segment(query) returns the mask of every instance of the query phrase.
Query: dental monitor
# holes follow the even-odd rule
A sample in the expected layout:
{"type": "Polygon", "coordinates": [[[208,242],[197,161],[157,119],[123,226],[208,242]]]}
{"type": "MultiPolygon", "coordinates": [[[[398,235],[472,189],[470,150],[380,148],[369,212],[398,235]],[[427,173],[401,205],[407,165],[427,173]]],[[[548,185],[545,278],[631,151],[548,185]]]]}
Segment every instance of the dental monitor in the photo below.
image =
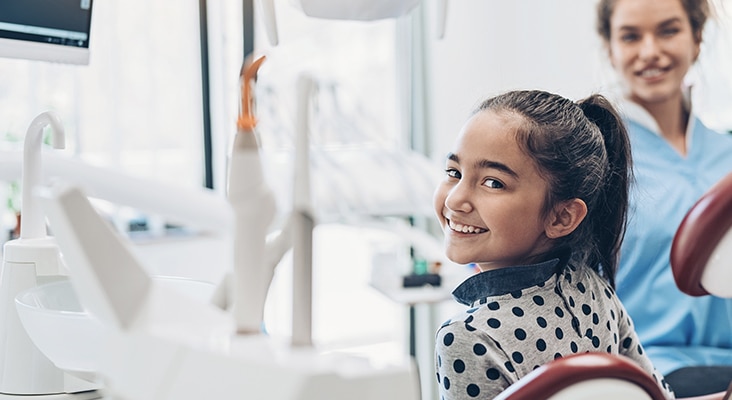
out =
{"type": "Polygon", "coordinates": [[[4,57],[72,64],[87,65],[89,61],[89,46],[92,6],[92,0],[1,0],[0,5],[0,58],[4,57]]]}

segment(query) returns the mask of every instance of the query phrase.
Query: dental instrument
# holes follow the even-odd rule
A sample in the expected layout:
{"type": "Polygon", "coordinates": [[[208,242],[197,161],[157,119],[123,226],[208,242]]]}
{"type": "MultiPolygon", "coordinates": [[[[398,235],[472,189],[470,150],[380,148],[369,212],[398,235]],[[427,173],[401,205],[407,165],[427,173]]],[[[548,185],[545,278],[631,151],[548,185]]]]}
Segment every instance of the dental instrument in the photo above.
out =
{"type": "Polygon", "coordinates": [[[261,57],[250,63],[245,61],[240,73],[241,95],[241,108],[229,166],[228,187],[228,197],[235,219],[233,281],[232,295],[233,299],[232,312],[236,321],[238,334],[256,334],[260,332],[263,324],[264,303],[274,272],[274,265],[265,265],[265,247],[267,231],[275,216],[275,197],[264,179],[255,129],[256,121],[253,111],[253,98],[251,84],[266,57],[261,57]]]}
{"type": "Polygon", "coordinates": [[[44,396],[38,398],[72,398],[68,393],[81,393],[73,398],[91,399],[99,396],[93,391],[98,388],[98,384],[82,380],[67,374],[52,363],[33,343],[24,329],[15,308],[15,297],[20,293],[41,284],[64,279],[64,270],[58,246],[52,237],[47,236],[44,215],[32,191],[41,181],[41,148],[44,128],[49,125],[52,129],[52,143],[55,148],[64,148],[65,136],[63,126],[57,115],[51,112],[45,112],[38,115],[30,124],[24,142],[22,170],[22,206],[20,238],[6,242],[3,248],[3,264],[0,273],[0,399],[10,396],[44,396]]]}

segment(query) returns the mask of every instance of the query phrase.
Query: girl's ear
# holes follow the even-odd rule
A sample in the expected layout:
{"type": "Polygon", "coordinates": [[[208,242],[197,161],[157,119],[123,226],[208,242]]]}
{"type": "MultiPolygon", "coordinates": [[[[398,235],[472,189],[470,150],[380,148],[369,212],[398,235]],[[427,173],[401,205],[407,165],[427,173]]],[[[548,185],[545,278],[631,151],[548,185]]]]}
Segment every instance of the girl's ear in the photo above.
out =
{"type": "Polygon", "coordinates": [[[578,198],[574,198],[560,203],[554,208],[550,214],[545,228],[545,232],[548,238],[554,239],[566,236],[574,231],[587,215],[587,207],[584,201],[578,198]]]}

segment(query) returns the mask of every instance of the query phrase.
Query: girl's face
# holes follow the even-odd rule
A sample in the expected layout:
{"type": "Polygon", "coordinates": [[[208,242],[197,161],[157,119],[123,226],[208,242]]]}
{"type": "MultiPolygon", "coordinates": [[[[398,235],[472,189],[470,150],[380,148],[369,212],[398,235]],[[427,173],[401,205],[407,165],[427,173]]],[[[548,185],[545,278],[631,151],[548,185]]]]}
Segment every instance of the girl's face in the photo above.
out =
{"type": "Polygon", "coordinates": [[[700,44],[695,38],[687,15],[680,0],[618,0],[616,4],[610,20],[610,40],[607,44],[612,65],[622,76],[630,91],[631,98],[642,105],[657,103],[672,99],[676,100],[680,99],[683,78],[699,54],[700,44]]]}
{"type": "Polygon", "coordinates": [[[511,113],[488,111],[481,111],[468,120],[460,133],[453,152],[448,155],[445,178],[437,188],[434,197],[434,204],[437,216],[445,235],[446,253],[449,259],[459,264],[477,263],[484,270],[536,262],[533,257],[549,250],[549,240],[545,234],[544,200],[547,192],[548,184],[540,175],[534,161],[519,148],[514,135],[521,118],[511,113]]]}

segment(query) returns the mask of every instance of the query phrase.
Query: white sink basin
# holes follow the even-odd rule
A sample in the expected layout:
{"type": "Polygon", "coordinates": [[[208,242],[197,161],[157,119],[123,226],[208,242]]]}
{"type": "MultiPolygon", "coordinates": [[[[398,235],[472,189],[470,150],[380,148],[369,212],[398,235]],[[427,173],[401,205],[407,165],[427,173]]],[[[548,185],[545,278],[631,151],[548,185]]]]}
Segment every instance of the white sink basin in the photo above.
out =
{"type": "MultiPolygon", "coordinates": [[[[21,321],[30,338],[41,351],[59,368],[87,380],[95,381],[99,355],[103,354],[109,328],[84,310],[79,301],[70,281],[64,280],[57,282],[43,284],[23,292],[16,297],[16,307],[21,321]]],[[[209,301],[215,289],[215,285],[207,282],[175,277],[154,277],[155,283],[169,286],[204,302],[209,301]]]]}

